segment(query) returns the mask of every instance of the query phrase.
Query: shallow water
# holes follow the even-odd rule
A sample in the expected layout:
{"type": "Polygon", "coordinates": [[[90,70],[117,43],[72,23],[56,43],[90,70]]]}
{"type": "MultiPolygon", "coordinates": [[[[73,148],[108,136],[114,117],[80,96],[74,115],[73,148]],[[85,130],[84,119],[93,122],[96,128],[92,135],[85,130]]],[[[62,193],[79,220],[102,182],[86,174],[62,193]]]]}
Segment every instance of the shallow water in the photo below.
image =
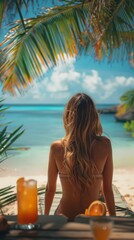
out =
{"type": "MultiPolygon", "coordinates": [[[[26,151],[19,151],[10,153],[10,157],[1,165],[2,168],[1,175],[10,175],[14,176],[23,175],[42,175],[46,174],[48,161],[49,149],[51,142],[59,139],[64,136],[64,131],[62,119],[63,112],[64,106],[62,105],[12,105],[5,113],[4,122],[11,122],[9,125],[9,131],[14,129],[22,124],[25,130],[24,134],[19,138],[15,144],[15,146],[24,147],[29,147],[30,149],[26,151]]],[[[101,114],[100,117],[103,128],[104,134],[110,138],[112,143],[114,164],[115,168],[130,167],[134,166],[134,139],[130,138],[130,135],[125,131],[123,127],[123,123],[117,122],[116,121],[113,114],[101,114]]],[[[98,108],[109,107],[109,105],[99,105],[98,108]]]]}

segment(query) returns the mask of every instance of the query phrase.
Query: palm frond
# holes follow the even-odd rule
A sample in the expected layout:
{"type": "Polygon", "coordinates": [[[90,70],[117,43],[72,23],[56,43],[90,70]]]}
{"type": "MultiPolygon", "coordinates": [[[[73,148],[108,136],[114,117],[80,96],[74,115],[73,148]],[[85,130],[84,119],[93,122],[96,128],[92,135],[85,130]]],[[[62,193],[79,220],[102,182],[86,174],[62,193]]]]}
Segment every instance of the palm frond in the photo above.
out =
{"type": "Polygon", "coordinates": [[[5,0],[1,0],[0,3],[0,27],[2,22],[5,6],[5,0]]]}
{"type": "MultiPolygon", "coordinates": [[[[12,132],[11,133],[7,131],[8,127],[8,126],[7,122],[6,124],[3,123],[2,125],[0,122],[0,128],[1,126],[0,133],[0,163],[2,163],[7,157],[7,151],[15,149],[16,150],[18,149],[19,151],[20,148],[17,148],[10,146],[23,134],[24,130],[22,130],[22,126],[21,126],[17,128],[12,132]],[[4,126],[3,128],[1,127],[4,126]]],[[[4,106],[3,107],[2,101],[3,103],[4,99],[0,99],[0,118],[4,117],[2,116],[3,112],[7,110],[8,108],[4,106]]],[[[22,149],[20,150],[26,149],[28,148],[21,148],[22,149]]]]}
{"type": "MultiPolygon", "coordinates": [[[[7,107],[6,107],[1,103],[5,100],[0,98],[0,118],[4,117],[3,116],[2,113],[3,113],[9,108],[7,107]]],[[[1,127],[1,123],[0,125],[1,127]]]]}
{"type": "MultiPolygon", "coordinates": [[[[2,154],[4,154],[5,155],[7,150],[9,150],[9,148],[16,140],[17,139],[23,134],[24,130],[20,130],[22,129],[22,126],[21,126],[16,129],[11,133],[7,133],[7,125],[0,133],[0,158],[4,157],[3,156],[2,154]]],[[[4,161],[0,159],[0,163],[2,161],[4,161]]]]}
{"type": "Polygon", "coordinates": [[[1,188],[0,191],[0,208],[1,214],[3,214],[3,210],[2,209],[9,204],[10,204],[15,201],[16,201],[16,194],[14,192],[14,186],[7,186],[9,187],[1,188]]]}
{"type": "MultiPolygon", "coordinates": [[[[11,20],[14,21],[16,16],[19,15],[22,24],[24,29],[25,29],[24,18],[22,14],[22,7],[23,9],[23,14],[25,9],[28,13],[28,9],[31,13],[32,10],[35,11],[37,7],[38,5],[39,7],[39,0],[0,0],[0,28],[2,24],[2,23],[6,17],[6,21],[8,21],[8,25],[11,21],[11,20]]],[[[48,3],[48,0],[45,0],[43,1],[44,5],[48,3]]],[[[55,2],[55,0],[49,0],[49,4],[51,1],[53,5],[55,2]]]]}
{"type": "MultiPolygon", "coordinates": [[[[132,0],[128,1],[122,0],[118,1],[112,0],[107,1],[105,0],[92,0],[91,3],[91,8],[88,20],[90,26],[91,23],[91,29],[89,33],[93,40],[93,44],[96,58],[101,59],[106,55],[110,60],[114,59],[118,60],[122,60],[129,57],[130,53],[134,46],[134,18],[133,20],[134,12],[134,3],[132,0]]],[[[91,44],[87,42],[86,48],[90,50],[92,48],[91,44]]]]}
{"type": "Polygon", "coordinates": [[[133,26],[134,6],[134,0],[100,0],[102,1],[97,0],[87,1],[80,0],[78,1],[66,1],[67,5],[57,6],[52,9],[48,9],[45,13],[35,18],[25,20],[25,32],[20,21],[15,22],[5,40],[2,44],[2,51],[1,56],[4,60],[1,67],[1,80],[4,86],[4,91],[8,90],[14,95],[16,90],[21,91],[31,84],[31,82],[43,76],[43,75],[47,69],[51,68],[57,64],[59,60],[65,61],[68,56],[74,57],[78,54],[84,51],[87,53],[93,53],[98,60],[107,55],[110,61],[113,58],[118,59],[122,59],[125,57],[129,57],[134,45],[134,30],[133,26]]]}
{"type": "MultiPolygon", "coordinates": [[[[15,190],[15,186],[6,186],[8,187],[1,188],[0,191],[0,211],[2,215],[3,213],[3,208],[7,206],[12,203],[14,203],[17,199],[17,195],[15,190]]],[[[45,193],[45,187],[39,187],[38,190],[38,195],[41,195],[45,193]]]]}
{"type": "Polygon", "coordinates": [[[25,7],[26,10],[28,10],[28,7],[30,4],[35,5],[33,4],[37,2],[37,0],[1,0],[0,3],[0,28],[2,23],[3,19],[4,21],[5,16],[7,21],[7,18],[10,23],[12,18],[12,20],[17,16],[15,15],[19,14],[21,20],[24,28],[25,28],[24,26],[24,22],[23,17],[21,11],[22,7],[25,7]]]}
{"type": "Polygon", "coordinates": [[[22,27],[19,20],[16,24],[5,41],[6,45],[2,52],[2,56],[5,60],[1,68],[1,76],[3,80],[4,84],[4,90],[9,89],[13,94],[14,90],[14,86],[19,90],[23,86],[24,88],[28,85],[34,80],[43,75],[43,72],[47,69],[53,67],[57,63],[59,59],[65,62],[65,56],[70,56],[74,57],[78,52],[77,45],[76,43],[81,36],[81,32],[85,31],[85,18],[86,10],[84,11],[80,8],[76,9],[71,7],[70,8],[56,7],[46,14],[35,19],[29,19],[25,24],[27,32],[26,34],[22,27]]]}

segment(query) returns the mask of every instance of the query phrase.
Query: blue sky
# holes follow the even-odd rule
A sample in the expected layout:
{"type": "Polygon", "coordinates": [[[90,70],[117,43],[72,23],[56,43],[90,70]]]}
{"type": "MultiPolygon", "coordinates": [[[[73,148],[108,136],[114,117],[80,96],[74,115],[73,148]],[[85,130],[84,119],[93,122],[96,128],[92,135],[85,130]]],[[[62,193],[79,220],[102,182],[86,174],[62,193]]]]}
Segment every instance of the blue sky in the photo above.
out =
{"type": "Polygon", "coordinates": [[[41,103],[45,104],[50,103],[65,103],[71,96],[77,92],[84,92],[90,95],[94,100],[97,104],[104,103],[120,103],[120,96],[126,91],[134,88],[134,70],[129,63],[125,62],[113,62],[109,63],[106,61],[98,62],[89,56],[78,56],[77,60],[71,58],[66,60],[66,64],[61,64],[61,63],[57,66],[45,73],[44,77],[40,80],[34,82],[24,93],[20,95],[12,96],[8,93],[4,93],[5,103],[16,103],[21,104],[25,103],[36,104],[41,103]]]}
{"type": "Polygon", "coordinates": [[[15,96],[13,96],[8,93],[1,93],[5,99],[5,103],[14,103],[21,104],[25,103],[36,104],[40,103],[44,104],[51,103],[65,103],[71,96],[77,92],[84,92],[90,95],[94,100],[97,104],[104,103],[120,103],[120,96],[126,91],[134,88],[134,68],[127,61],[121,62],[113,62],[109,63],[106,59],[102,61],[97,61],[90,56],[86,56],[82,55],[84,56],[79,56],[75,59],[70,58],[66,60],[66,64],[62,64],[59,62],[58,66],[46,72],[44,76],[41,80],[35,81],[33,83],[22,95],[18,94],[15,96]]]}

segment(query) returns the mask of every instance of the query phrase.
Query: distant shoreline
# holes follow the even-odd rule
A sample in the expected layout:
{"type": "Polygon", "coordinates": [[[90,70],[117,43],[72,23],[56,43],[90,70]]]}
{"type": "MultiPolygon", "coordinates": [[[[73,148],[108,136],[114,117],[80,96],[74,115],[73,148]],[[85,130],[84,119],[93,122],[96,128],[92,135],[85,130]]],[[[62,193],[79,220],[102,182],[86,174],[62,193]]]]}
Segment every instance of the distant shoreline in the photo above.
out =
{"type": "Polygon", "coordinates": [[[112,113],[110,114],[115,114],[117,111],[117,106],[113,106],[111,107],[105,108],[101,108],[97,109],[99,113],[107,114],[112,113]]]}
{"type": "MultiPolygon", "coordinates": [[[[64,109],[65,105],[66,104],[3,104],[3,106],[9,108],[7,107],[11,108],[13,107],[14,109],[14,107],[18,108],[25,107],[27,108],[30,107],[28,108],[33,107],[43,107],[45,108],[41,110],[48,110],[49,106],[51,108],[59,107],[60,109],[60,107],[64,109]]],[[[100,113],[108,114],[110,113],[114,113],[112,114],[116,113],[117,109],[117,106],[119,105],[115,104],[96,104],[97,110],[100,113]]],[[[11,109],[7,110],[10,111],[10,110],[11,109]]],[[[36,110],[38,109],[33,109],[36,110]]]]}
{"type": "MultiPolygon", "coordinates": [[[[22,104],[24,103],[19,104],[15,103],[11,104],[12,103],[4,103],[3,106],[64,106],[67,104],[65,103],[66,104],[58,103],[40,103],[36,104],[38,103],[34,103],[28,104],[30,103],[26,103],[22,104]]],[[[119,103],[98,103],[100,104],[96,104],[96,106],[101,106],[102,105],[109,106],[113,107],[112,106],[116,107],[115,106],[119,105],[119,103]]]]}

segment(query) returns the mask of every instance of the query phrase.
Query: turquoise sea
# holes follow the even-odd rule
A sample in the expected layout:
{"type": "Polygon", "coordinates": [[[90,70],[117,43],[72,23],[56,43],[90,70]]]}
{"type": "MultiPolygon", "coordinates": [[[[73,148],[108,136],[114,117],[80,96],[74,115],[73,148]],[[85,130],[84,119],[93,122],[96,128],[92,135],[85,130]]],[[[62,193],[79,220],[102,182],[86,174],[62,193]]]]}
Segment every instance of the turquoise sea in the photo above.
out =
{"type": "MultiPolygon", "coordinates": [[[[11,152],[7,160],[1,164],[1,176],[9,175],[7,176],[34,175],[46,175],[48,159],[49,149],[51,142],[61,138],[64,136],[64,131],[62,118],[64,107],[64,105],[8,105],[8,110],[4,114],[3,122],[10,122],[8,129],[10,131],[14,130],[18,126],[22,125],[25,130],[24,134],[19,138],[15,144],[15,146],[20,147],[27,147],[30,149],[26,151],[23,150],[15,152],[11,152]]],[[[112,143],[113,148],[113,152],[114,168],[130,168],[134,167],[134,140],[130,136],[123,128],[123,123],[115,121],[114,114],[100,114],[100,117],[103,128],[104,134],[110,138],[112,143]]],[[[111,106],[103,103],[103,105],[97,105],[97,108],[106,108],[111,106]]]]}

